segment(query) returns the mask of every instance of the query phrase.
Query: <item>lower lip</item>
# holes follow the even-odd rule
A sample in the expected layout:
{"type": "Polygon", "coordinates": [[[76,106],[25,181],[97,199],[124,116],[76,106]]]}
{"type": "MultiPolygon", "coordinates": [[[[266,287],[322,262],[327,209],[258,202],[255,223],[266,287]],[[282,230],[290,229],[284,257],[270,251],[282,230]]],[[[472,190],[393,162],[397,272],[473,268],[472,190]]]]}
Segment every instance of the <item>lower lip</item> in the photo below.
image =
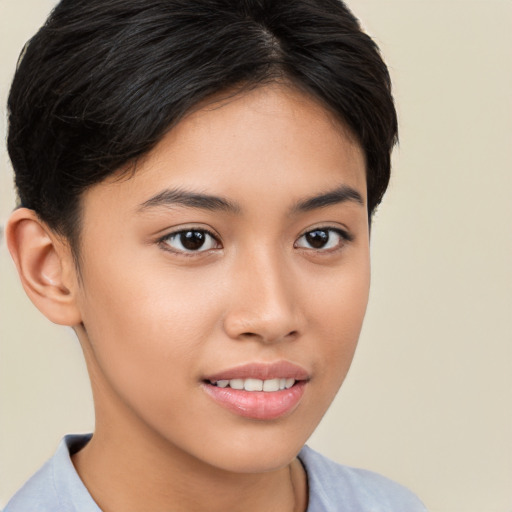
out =
{"type": "Polygon", "coordinates": [[[222,406],[238,415],[252,419],[263,420],[271,420],[279,418],[289,413],[295,409],[302,397],[304,393],[306,385],[306,381],[298,381],[291,388],[274,392],[265,392],[261,391],[251,392],[243,390],[236,390],[228,387],[222,388],[206,383],[203,386],[208,395],[215,401],[222,406]]]}

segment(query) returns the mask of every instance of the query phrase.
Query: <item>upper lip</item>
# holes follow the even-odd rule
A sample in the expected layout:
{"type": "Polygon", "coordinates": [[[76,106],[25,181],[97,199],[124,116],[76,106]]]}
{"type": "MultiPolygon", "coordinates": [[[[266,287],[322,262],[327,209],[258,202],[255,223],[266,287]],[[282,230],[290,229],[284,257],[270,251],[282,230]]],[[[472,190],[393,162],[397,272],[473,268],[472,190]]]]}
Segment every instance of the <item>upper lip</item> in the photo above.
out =
{"type": "Polygon", "coordinates": [[[278,361],[271,363],[250,363],[223,370],[217,373],[208,376],[204,379],[212,382],[216,382],[220,380],[243,379],[251,378],[256,379],[266,380],[278,378],[292,378],[296,380],[309,380],[309,373],[302,367],[296,364],[286,361],[278,361]]]}

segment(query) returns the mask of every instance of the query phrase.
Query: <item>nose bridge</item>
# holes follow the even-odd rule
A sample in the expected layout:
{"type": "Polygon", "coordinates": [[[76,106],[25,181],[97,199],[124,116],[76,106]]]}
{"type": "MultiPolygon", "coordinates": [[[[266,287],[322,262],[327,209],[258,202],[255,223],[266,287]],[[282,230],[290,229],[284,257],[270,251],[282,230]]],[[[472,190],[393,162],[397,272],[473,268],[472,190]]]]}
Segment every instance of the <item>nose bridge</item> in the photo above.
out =
{"type": "Polygon", "coordinates": [[[250,255],[242,256],[238,260],[233,273],[234,291],[232,298],[230,310],[226,313],[225,324],[226,331],[232,337],[256,336],[267,342],[277,341],[289,336],[298,334],[299,329],[297,301],[297,297],[293,292],[293,284],[292,269],[277,248],[260,248],[256,251],[252,251],[250,255]]]}

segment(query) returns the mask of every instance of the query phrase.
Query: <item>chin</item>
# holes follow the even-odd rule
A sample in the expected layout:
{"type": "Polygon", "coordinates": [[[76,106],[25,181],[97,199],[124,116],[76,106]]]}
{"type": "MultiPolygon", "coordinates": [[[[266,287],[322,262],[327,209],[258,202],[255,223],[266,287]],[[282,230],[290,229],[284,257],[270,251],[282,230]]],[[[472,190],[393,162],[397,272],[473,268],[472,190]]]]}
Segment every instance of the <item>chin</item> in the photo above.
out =
{"type": "Polygon", "coordinates": [[[207,445],[202,447],[200,457],[209,464],[225,471],[236,473],[262,473],[274,471],[285,467],[296,457],[311,433],[312,428],[307,431],[298,429],[296,425],[285,424],[265,424],[261,422],[254,422],[249,428],[243,428],[230,434],[226,432],[221,439],[214,440],[210,438],[207,445]]]}
{"type": "Polygon", "coordinates": [[[296,446],[285,446],[276,444],[267,445],[263,447],[255,443],[253,446],[244,446],[240,448],[234,446],[217,454],[213,454],[215,459],[215,466],[229,472],[242,474],[257,473],[264,473],[278,470],[288,465],[297,455],[303,445],[296,446]]]}

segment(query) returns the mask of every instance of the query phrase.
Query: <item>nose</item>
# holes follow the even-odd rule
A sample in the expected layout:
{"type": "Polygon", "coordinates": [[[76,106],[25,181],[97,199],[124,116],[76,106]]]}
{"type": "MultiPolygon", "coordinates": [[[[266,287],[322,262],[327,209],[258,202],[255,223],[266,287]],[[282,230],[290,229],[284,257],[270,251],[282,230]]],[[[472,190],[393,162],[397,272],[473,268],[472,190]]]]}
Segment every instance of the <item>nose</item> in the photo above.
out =
{"type": "Polygon", "coordinates": [[[303,321],[300,309],[295,280],[291,269],[284,259],[278,255],[263,252],[258,255],[253,254],[249,260],[241,261],[233,270],[231,276],[231,283],[230,306],[224,316],[224,331],[233,339],[256,339],[265,343],[273,343],[297,338],[301,334],[303,327],[303,321]]]}

